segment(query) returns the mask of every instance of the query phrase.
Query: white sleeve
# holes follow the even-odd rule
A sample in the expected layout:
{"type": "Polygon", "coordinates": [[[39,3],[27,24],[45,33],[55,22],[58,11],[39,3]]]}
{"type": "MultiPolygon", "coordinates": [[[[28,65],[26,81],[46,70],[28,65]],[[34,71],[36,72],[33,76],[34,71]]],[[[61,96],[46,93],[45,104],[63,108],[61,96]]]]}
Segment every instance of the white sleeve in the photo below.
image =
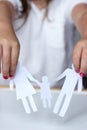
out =
{"type": "Polygon", "coordinates": [[[68,19],[69,17],[70,22],[74,23],[73,22],[72,17],[71,13],[72,15],[72,11],[75,6],[79,4],[87,4],[87,0],[67,0],[67,6],[66,11],[68,19]]]}

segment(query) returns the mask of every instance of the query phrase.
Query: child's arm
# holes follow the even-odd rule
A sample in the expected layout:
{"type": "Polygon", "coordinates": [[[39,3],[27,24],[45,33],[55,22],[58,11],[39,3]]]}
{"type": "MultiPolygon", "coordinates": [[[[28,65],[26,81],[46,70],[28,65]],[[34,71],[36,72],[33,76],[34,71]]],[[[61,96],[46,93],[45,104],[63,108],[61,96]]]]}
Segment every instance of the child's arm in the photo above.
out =
{"type": "Polygon", "coordinates": [[[75,24],[81,35],[81,38],[77,43],[74,48],[73,55],[73,63],[75,67],[76,70],[79,71],[80,75],[83,77],[85,73],[86,75],[87,69],[87,4],[81,4],[77,5],[73,10],[72,13],[72,17],[75,24]]]}
{"type": "Polygon", "coordinates": [[[2,64],[2,70],[3,76],[6,80],[9,76],[12,77],[14,75],[18,59],[19,51],[19,43],[14,31],[12,23],[13,21],[13,17],[15,14],[15,10],[13,6],[10,2],[7,1],[9,0],[3,0],[1,1],[0,2],[0,57],[2,64]]]}

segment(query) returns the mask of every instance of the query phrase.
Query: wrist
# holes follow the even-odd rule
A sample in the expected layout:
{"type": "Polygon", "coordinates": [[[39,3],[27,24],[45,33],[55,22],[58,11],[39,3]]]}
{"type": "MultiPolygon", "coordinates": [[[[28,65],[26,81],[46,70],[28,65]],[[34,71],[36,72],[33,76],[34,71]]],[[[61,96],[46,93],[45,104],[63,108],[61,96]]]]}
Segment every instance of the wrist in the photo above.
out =
{"type": "Polygon", "coordinates": [[[5,22],[1,23],[3,22],[0,22],[0,36],[4,37],[8,37],[6,36],[9,35],[13,37],[14,37],[14,33],[15,35],[13,25],[9,23],[5,22]]]}

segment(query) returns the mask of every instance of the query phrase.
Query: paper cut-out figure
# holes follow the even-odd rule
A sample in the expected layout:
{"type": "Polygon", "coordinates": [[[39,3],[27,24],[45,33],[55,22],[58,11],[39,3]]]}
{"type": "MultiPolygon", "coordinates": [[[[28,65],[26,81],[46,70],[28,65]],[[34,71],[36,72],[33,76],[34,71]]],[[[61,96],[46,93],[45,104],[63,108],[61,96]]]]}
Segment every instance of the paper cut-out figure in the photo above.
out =
{"type": "Polygon", "coordinates": [[[51,108],[51,99],[52,97],[50,88],[50,84],[48,80],[48,77],[47,76],[43,76],[42,78],[42,82],[36,81],[36,82],[39,86],[41,90],[40,92],[41,94],[41,98],[43,103],[43,107],[46,108],[47,106],[46,101],[48,103],[48,107],[51,108]]]}
{"type": "Polygon", "coordinates": [[[14,84],[16,87],[16,92],[17,100],[21,99],[26,112],[26,113],[30,113],[31,112],[30,109],[28,102],[29,99],[29,101],[32,109],[35,113],[37,110],[37,108],[34,102],[33,95],[37,93],[36,92],[32,85],[29,81],[28,79],[31,79],[29,80],[34,81],[35,80],[29,72],[23,67],[19,64],[18,64],[16,72],[14,77],[12,78],[11,79],[9,84],[10,86],[10,90],[14,90],[13,89],[14,84]]]}
{"type": "Polygon", "coordinates": [[[59,116],[63,117],[65,114],[67,110],[71,100],[73,93],[73,92],[77,84],[78,86],[78,92],[81,92],[82,88],[82,77],[77,73],[76,73],[74,68],[72,64],[72,69],[69,69],[69,68],[64,71],[56,80],[58,81],[66,76],[65,81],[63,85],[62,89],[59,95],[55,105],[54,108],[53,112],[56,113],[60,112],[59,113],[59,116]],[[63,101],[63,105],[62,103],[63,101]]]}

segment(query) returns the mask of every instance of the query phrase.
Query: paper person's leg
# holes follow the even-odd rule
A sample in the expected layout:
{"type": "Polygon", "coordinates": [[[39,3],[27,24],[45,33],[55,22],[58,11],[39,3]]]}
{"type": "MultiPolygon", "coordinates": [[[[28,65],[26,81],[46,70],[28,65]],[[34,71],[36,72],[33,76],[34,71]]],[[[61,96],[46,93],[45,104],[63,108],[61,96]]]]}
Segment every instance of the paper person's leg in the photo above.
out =
{"type": "Polygon", "coordinates": [[[31,113],[29,106],[29,105],[26,98],[21,98],[25,111],[27,114],[31,113]]]}
{"type": "Polygon", "coordinates": [[[57,114],[61,106],[61,104],[63,100],[65,95],[64,91],[61,90],[61,91],[58,97],[55,105],[54,108],[53,112],[56,114],[56,112],[57,114]]]}
{"type": "Polygon", "coordinates": [[[51,98],[47,99],[49,109],[50,107],[51,109],[51,99],[49,99],[51,98]]]}
{"type": "Polygon", "coordinates": [[[44,99],[42,100],[43,104],[43,107],[46,108],[47,108],[46,99],[44,99]]]}
{"type": "Polygon", "coordinates": [[[40,94],[43,106],[45,109],[47,106],[46,97],[45,90],[44,92],[45,88],[44,90],[42,86],[40,86],[41,90],[40,88],[40,94]]]}
{"type": "Polygon", "coordinates": [[[66,96],[62,107],[59,113],[59,116],[64,117],[65,114],[69,106],[71,100],[72,94],[66,96]]]}
{"type": "Polygon", "coordinates": [[[12,80],[10,80],[9,84],[11,92],[12,90],[13,92],[14,85],[14,81],[12,80]]]}
{"type": "Polygon", "coordinates": [[[34,100],[32,96],[29,96],[28,99],[33,110],[35,113],[37,110],[37,108],[35,104],[34,100]]]}
{"type": "Polygon", "coordinates": [[[78,87],[77,85],[78,92],[81,92],[83,88],[82,78],[81,77],[78,81],[78,87]]]}

